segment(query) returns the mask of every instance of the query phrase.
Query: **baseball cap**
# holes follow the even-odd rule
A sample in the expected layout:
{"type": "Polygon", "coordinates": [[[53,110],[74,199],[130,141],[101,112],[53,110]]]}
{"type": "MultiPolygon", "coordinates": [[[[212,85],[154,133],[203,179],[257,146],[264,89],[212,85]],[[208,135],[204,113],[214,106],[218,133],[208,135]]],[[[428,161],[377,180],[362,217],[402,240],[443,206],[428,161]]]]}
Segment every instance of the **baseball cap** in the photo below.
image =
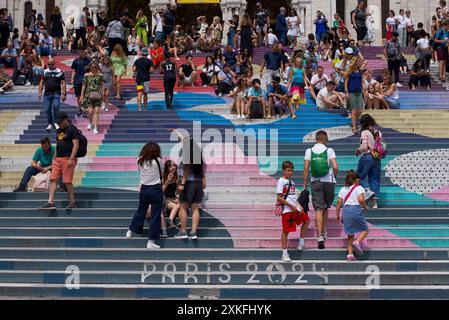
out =
{"type": "Polygon", "coordinates": [[[56,120],[57,118],[56,122],[59,123],[61,123],[63,120],[68,119],[69,119],[69,115],[68,117],[67,113],[61,111],[56,114],[56,120]]]}
{"type": "Polygon", "coordinates": [[[345,53],[348,54],[353,54],[354,52],[352,48],[349,47],[345,49],[345,53]]]}
{"type": "Polygon", "coordinates": [[[149,54],[148,49],[149,48],[144,47],[140,50],[142,55],[148,55],[149,54]]]}

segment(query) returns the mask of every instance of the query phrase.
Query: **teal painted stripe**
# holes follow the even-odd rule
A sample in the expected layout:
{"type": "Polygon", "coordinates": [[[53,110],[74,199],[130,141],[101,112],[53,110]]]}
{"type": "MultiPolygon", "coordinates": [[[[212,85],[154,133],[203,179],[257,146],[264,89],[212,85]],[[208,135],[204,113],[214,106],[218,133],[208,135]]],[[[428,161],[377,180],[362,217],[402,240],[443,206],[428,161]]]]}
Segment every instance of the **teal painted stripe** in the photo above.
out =
{"type": "Polygon", "coordinates": [[[420,247],[429,248],[445,248],[449,247],[449,240],[445,239],[422,239],[418,240],[409,240],[414,243],[420,247]]]}
{"type": "Polygon", "coordinates": [[[419,228],[401,229],[393,229],[387,228],[386,230],[396,235],[403,237],[449,237],[449,226],[448,228],[442,229],[419,228]]]}

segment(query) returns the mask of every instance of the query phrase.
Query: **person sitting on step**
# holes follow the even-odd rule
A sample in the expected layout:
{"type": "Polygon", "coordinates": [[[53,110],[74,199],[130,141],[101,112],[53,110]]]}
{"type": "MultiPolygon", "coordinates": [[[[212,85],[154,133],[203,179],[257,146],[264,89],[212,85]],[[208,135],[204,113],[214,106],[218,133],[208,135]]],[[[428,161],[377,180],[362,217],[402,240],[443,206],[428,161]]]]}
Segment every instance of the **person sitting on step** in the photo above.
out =
{"type": "Polygon", "coordinates": [[[13,82],[9,76],[5,71],[4,65],[2,64],[0,64],[0,94],[6,94],[4,93],[13,87],[13,82]]]}
{"type": "Polygon", "coordinates": [[[186,58],[187,62],[180,67],[179,72],[179,82],[181,87],[183,87],[186,85],[190,85],[194,87],[197,76],[196,67],[194,63],[193,64],[193,59],[192,55],[188,55],[186,58]]]}
{"type": "MultiPolygon", "coordinates": [[[[55,152],[55,147],[51,145],[50,139],[47,137],[41,139],[40,143],[41,145],[35,152],[33,156],[31,164],[25,171],[21,181],[18,187],[13,192],[27,192],[27,186],[31,178],[39,173],[46,173],[52,170],[52,164],[55,152]]],[[[59,181],[59,185],[61,189],[67,191],[65,186],[62,182],[62,177],[59,181]]]]}
{"type": "Polygon", "coordinates": [[[425,66],[423,59],[417,59],[415,63],[411,72],[410,78],[409,85],[412,90],[415,90],[417,85],[420,83],[421,85],[422,86],[427,88],[427,90],[430,90],[431,86],[430,75],[430,73],[426,71],[425,66]]]}
{"type": "Polygon", "coordinates": [[[177,164],[171,160],[167,160],[164,165],[164,173],[163,171],[164,184],[162,187],[164,192],[165,198],[165,209],[170,211],[169,217],[167,225],[167,229],[171,229],[176,227],[174,220],[178,214],[180,207],[179,200],[179,196],[177,195],[178,185],[178,173],[177,175],[178,168],[177,164]]]}

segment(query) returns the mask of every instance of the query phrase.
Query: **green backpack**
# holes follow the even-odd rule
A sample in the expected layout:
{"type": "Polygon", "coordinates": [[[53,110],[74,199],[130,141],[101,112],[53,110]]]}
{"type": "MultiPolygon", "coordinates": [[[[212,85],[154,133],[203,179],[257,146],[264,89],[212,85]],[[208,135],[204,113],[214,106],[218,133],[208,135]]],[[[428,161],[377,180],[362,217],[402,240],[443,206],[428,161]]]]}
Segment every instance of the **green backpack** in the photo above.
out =
{"type": "Polygon", "coordinates": [[[311,171],[312,177],[317,178],[319,178],[327,175],[329,171],[328,158],[327,147],[326,150],[321,153],[314,153],[311,148],[311,171]]]}

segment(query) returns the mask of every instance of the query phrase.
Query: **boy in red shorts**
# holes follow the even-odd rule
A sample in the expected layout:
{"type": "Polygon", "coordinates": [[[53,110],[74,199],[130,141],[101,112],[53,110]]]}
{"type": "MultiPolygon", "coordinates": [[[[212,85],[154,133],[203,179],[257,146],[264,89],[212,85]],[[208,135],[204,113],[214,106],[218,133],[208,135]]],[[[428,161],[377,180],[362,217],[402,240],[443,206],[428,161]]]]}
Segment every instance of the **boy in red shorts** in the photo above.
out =
{"type": "Polygon", "coordinates": [[[296,184],[290,179],[293,175],[294,167],[293,163],[289,161],[284,161],[282,164],[282,169],[283,177],[280,178],[277,185],[277,201],[283,205],[282,222],[282,226],[283,230],[281,238],[282,248],[283,253],[282,256],[282,262],[291,262],[287,249],[288,245],[288,234],[292,232],[296,232],[297,225],[301,225],[301,231],[299,241],[298,250],[302,250],[306,244],[304,240],[309,224],[309,218],[307,213],[302,209],[297,200],[296,191],[296,184]]]}

